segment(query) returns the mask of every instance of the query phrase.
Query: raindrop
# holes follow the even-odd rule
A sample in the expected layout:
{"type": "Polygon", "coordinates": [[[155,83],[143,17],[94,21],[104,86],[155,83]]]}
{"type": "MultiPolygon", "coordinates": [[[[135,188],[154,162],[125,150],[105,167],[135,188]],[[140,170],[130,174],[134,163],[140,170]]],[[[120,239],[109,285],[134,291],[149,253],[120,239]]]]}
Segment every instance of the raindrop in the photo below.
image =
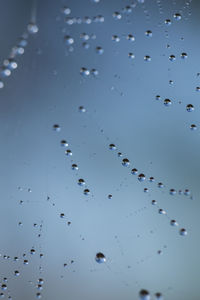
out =
{"type": "Polygon", "coordinates": [[[179,232],[181,234],[179,235],[186,236],[187,234],[187,233],[186,229],[182,228],[181,228],[179,232]]]}
{"type": "Polygon", "coordinates": [[[65,44],[68,45],[72,45],[74,43],[74,39],[70,36],[68,35],[64,37],[65,44]]]}
{"type": "Polygon", "coordinates": [[[85,77],[89,76],[90,74],[90,70],[86,69],[88,68],[82,67],[80,70],[80,74],[85,77]]]}
{"type": "Polygon", "coordinates": [[[112,35],[112,40],[116,42],[119,42],[120,40],[120,38],[116,35],[112,35]]]}
{"type": "Polygon", "coordinates": [[[112,194],[109,194],[108,197],[108,199],[112,199],[112,194]]]}
{"type": "Polygon", "coordinates": [[[0,80],[0,89],[4,87],[4,84],[2,80],[0,80]]]}
{"type": "Polygon", "coordinates": [[[126,158],[125,157],[122,161],[122,165],[126,167],[128,167],[130,164],[129,160],[126,158]]]}
{"type": "Polygon", "coordinates": [[[188,57],[187,54],[188,53],[181,53],[181,57],[182,59],[186,59],[188,57]]]}
{"type": "Polygon", "coordinates": [[[38,32],[39,28],[38,27],[35,23],[29,23],[27,27],[27,29],[30,34],[34,34],[38,32]]]}
{"type": "Polygon", "coordinates": [[[105,263],[106,262],[106,258],[104,254],[100,252],[98,253],[97,253],[95,258],[96,262],[101,263],[105,263]]]}
{"type": "Polygon", "coordinates": [[[155,178],[151,176],[150,178],[149,176],[149,181],[152,182],[156,181],[155,180],[155,178]]]}
{"type": "Polygon", "coordinates": [[[128,52],[128,56],[130,59],[134,59],[135,57],[135,56],[131,51],[129,54],[128,52]]]}
{"type": "Polygon", "coordinates": [[[150,62],[151,61],[151,57],[149,55],[145,55],[147,56],[144,56],[144,60],[147,62],[150,62]]]}
{"type": "Polygon", "coordinates": [[[157,201],[156,200],[152,200],[151,204],[152,202],[152,205],[156,205],[157,203],[157,201]]]}
{"type": "Polygon", "coordinates": [[[170,225],[173,226],[178,226],[178,225],[177,221],[173,219],[173,220],[170,221],[170,225]]]}
{"type": "Polygon", "coordinates": [[[164,186],[165,185],[161,182],[159,182],[158,185],[159,188],[163,188],[164,186]]]}
{"type": "Polygon", "coordinates": [[[86,110],[83,106],[80,106],[79,109],[79,111],[83,113],[87,111],[86,110]]]}
{"type": "Polygon", "coordinates": [[[141,182],[145,180],[145,175],[141,173],[141,174],[138,175],[138,180],[141,182]]]}
{"type": "Polygon", "coordinates": [[[97,46],[96,49],[96,53],[100,55],[102,55],[104,52],[103,48],[99,46],[97,46]]]}
{"type": "Polygon", "coordinates": [[[174,17],[176,20],[181,20],[181,18],[182,18],[180,13],[176,13],[175,12],[174,17]]]}
{"type": "Polygon", "coordinates": [[[188,104],[186,107],[186,109],[189,113],[190,112],[194,111],[194,106],[192,104],[188,104]]]}
{"type": "Polygon", "coordinates": [[[172,190],[171,188],[169,192],[171,195],[175,195],[176,194],[176,190],[172,188],[172,190]]]}
{"type": "Polygon", "coordinates": [[[78,182],[79,185],[81,186],[85,185],[85,181],[83,179],[79,179],[78,182]]]}
{"type": "Polygon", "coordinates": [[[170,99],[165,99],[164,102],[165,107],[166,106],[170,106],[172,103],[170,99]]]}
{"type": "Polygon", "coordinates": [[[114,19],[119,20],[123,17],[122,16],[119,12],[114,12],[113,15],[112,15],[114,19]]]}
{"type": "Polygon", "coordinates": [[[159,209],[158,212],[160,214],[166,214],[166,213],[163,209],[159,209]]]}
{"type": "Polygon", "coordinates": [[[191,130],[196,130],[197,128],[198,127],[194,124],[191,124],[190,127],[191,130]]]}
{"type": "Polygon", "coordinates": [[[78,170],[78,165],[76,164],[72,164],[72,170],[78,170]]]}
{"type": "Polygon", "coordinates": [[[132,174],[135,175],[139,172],[138,171],[136,168],[133,168],[131,171],[132,174]]]}
{"type": "Polygon", "coordinates": [[[38,292],[37,294],[36,292],[36,298],[40,299],[42,296],[40,295],[42,294],[38,292]]]}
{"type": "Polygon", "coordinates": [[[156,100],[161,100],[161,96],[160,95],[156,95],[155,99],[156,97],[156,100]]]}
{"type": "Polygon", "coordinates": [[[144,188],[144,192],[147,193],[149,192],[149,189],[148,188],[144,188]]]}
{"type": "Polygon", "coordinates": [[[135,37],[131,34],[128,34],[127,36],[127,40],[131,41],[135,41],[135,37]]]}
{"type": "Polygon", "coordinates": [[[65,154],[68,156],[72,156],[72,151],[70,149],[66,149],[68,150],[65,150],[65,154]]]}
{"type": "Polygon", "coordinates": [[[117,149],[115,145],[116,144],[110,144],[109,147],[110,150],[116,150],[117,149]]]}
{"type": "Polygon", "coordinates": [[[170,61],[175,61],[176,59],[175,55],[170,55],[169,58],[170,61]]]}
{"type": "Polygon", "coordinates": [[[145,33],[146,36],[148,37],[152,37],[152,31],[151,30],[147,30],[145,33]]]}
{"type": "Polygon", "coordinates": [[[17,68],[17,66],[18,66],[16,61],[10,58],[10,59],[3,60],[5,61],[3,63],[4,67],[5,67],[11,70],[13,70],[17,68]]]}
{"type": "Polygon", "coordinates": [[[184,191],[184,195],[186,195],[186,196],[190,195],[190,190],[189,189],[185,189],[184,191]]]}
{"type": "Polygon", "coordinates": [[[155,300],[163,300],[163,297],[161,293],[157,292],[155,295],[155,300]]]}
{"type": "Polygon", "coordinates": [[[61,144],[62,147],[68,147],[68,144],[66,140],[61,140],[60,144],[61,144]]]}
{"type": "Polygon", "coordinates": [[[58,124],[54,124],[53,126],[53,130],[57,132],[59,132],[61,129],[59,125],[58,124]]]}
{"type": "Polygon", "coordinates": [[[15,270],[14,273],[15,276],[19,276],[20,274],[21,273],[17,270],[15,270]]]}
{"type": "Polygon", "coordinates": [[[91,69],[91,74],[95,77],[99,75],[99,74],[98,70],[94,69],[91,69]]]}
{"type": "Polygon", "coordinates": [[[150,300],[150,295],[148,291],[143,289],[139,292],[139,299],[142,300],[150,300]]]}
{"type": "Polygon", "coordinates": [[[64,218],[65,216],[65,214],[64,213],[60,213],[60,218],[64,218]]]}
{"type": "Polygon", "coordinates": [[[200,91],[200,87],[196,87],[196,91],[199,92],[200,91]]]}
{"type": "Polygon", "coordinates": [[[90,194],[90,190],[89,189],[85,189],[84,192],[85,195],[89,195],[90,194]]]}
{"type": "Polygon", "coordinates": [[[71,13],[71,9],[68,7],[64,6],[62,10],[62,11],[65,15],[69,15],[71,13]]]}
{"type": "Polygon", "coordinates": [[[166,19],[165,22],[166,25],[171,25],[171,20],[170,19],[166,19]]]}

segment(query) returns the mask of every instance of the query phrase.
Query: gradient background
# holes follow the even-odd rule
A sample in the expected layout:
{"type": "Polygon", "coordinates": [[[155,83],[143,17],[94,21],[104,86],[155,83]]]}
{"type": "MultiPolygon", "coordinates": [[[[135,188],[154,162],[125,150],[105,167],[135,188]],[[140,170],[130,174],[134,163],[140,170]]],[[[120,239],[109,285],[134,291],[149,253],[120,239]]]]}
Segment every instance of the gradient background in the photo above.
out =
{"type": "MultiPolygon", "coordinates": [[[[0,228],[1,243],[0,252],[1,282],[6,276],[8,289],[4,292],[6,300],[9,295],[16,300],[35,299],[38,291],[36,285],[39,278],[44,278],[42,299],[75,300],[85,299],[126,300],[138,299],[140,289],[148,289],[154,299],[155,292],[161,292],[166,300],[199,300],[200,296],[199,181],[200,118],[199,93],[194,90],[200,83],[199,49],[200,1],[157,1],[149,0],[142,3],[135,2],[136,6],[130,14],[122,13],[122,20],[115,20],[112,16],[113,12],[121,10],[131,2],[119,0],[101,0],[98,4],[88,0],[77,0],[61,1],[45,0],[37,2],[37,23],[40,32],[29,37],[25,53],[17,59],[18,67],[5,82],[5,86],[0,92],[0,134],[1,138],[0,189],[1,193],[0,228]],[[71,17],[78,17],[104,15],[104,23],[76,24],[70,26],[65,23],[62,9],[65,4],[71,8],[71,17]],[[134,167],[147,176],[155,176],[155,183],[141,182],[130,171],[134,167]],[[80,67],[95,68],[100,72],[97,78],[80,76],[80,67]],[[90,49],[82,48],[80,33],[96,34],[96,39],[89,39],[90,49]],[[169,194],[169,188],[190,189],[191,196],[169,194]],[[83,178],[91,192],[89,196],[83,195],[83,188],[77,185],[78,178],[83,178]],[[66,138],[73,157],[67,157],[59,142],[66,138]],[[64,35],[71,35],[75,41],[71,52],[64,43],[64,35]],[[96,264],[95,259],[96,252],[103,252],[107,259],[105,264],[96,264]],[[175,229],[169,225],[170,219],[176,219],[181,226],[175,229]],[[195,112],[188,113],[185,106],[190,103],[194,104],[195,112]],[[171,107],[165,107],[162,101],[166,98],[173,100],[171,107]],[[178,230],[183,227],[189,232],[186,237],[180,236],[178,230]],[[99,56],[95,50],[96,46],[103,46],[104,54],[99,56]],[[122,157],[131,161],[128,168],[122,166],[122,157]],[[180,12],[183,18],[178,22],[173,18],[173,14],[180,12]],[[133,34],[136,40],[132,43],[126,39],[127,34],[133,34]],[[53,124],[61,125],[61,132],[52,131],[53,124]],[[117,151],[109,151],[109,143],[116,143],[117,151]],[[79,171],[71,171],[71,163],[79,164],[79,171]],[[152,30],[153,38],[146,38],[145,30],[152,30]],[[158,214],[158,208],[166,209],[167,216],[158,214]],[[121,38],[119,43],[114,42],[111,38],[115,34],[121,38]],[[164,19],[172,19],[172,25],[167,27],[164,23],[164,19]],[[78,108],[82,105],[87,109],[86,113],[79,113],[78,108]],[[180,58],[182,51],[189,55],[185,61],[180,58]],[[144,55],[151,55],[151,62],[144,62],[144,55]],[[135,60],[128,59],[129,51],[135,54],[135,60]],[[176,56],[176,61],[172,62],[167,58],[172,54],[176,56]],[[199,128],[192,132],[189,127],[194,123],[199,128]],[[151,206],[151,199],[157,199],[158,206],[151,206]],[[160,190],[157,186],[158,181],[166,186],[160,190]],[[13,276],[15,269],[20,271],[20,277],[13,276]],[[31,247],[36,250],[35,256],[30,254],[31,247]],[[143,193],[144,186],[149,188],[149,193],[143,193]],[[160,95],[162,100],[155,100],[155,95],[160,95]],[[24,259],[30,260],[28,265],[23,264],[24,259]],[[123,157],[116,156],[118,151],[122,152],[123,157]],[[12,259],[16,256],[20,257],[17,262],[12,259]],[[60,213],[64,213],[65,217],[60,219],[60,213]],[[173,80],[174,84],[170,85],[168,80],[173,80]],[[112,193],[112,200],[106,197],[112,193]],[[161,255],[156,254],[158,250],[162,251],[161,255]]],[[[1,62],[8,57],[11,49],[25,30],[31,16],[32,2],[24,0],[0,0],[0,56],[1,62]]]]}

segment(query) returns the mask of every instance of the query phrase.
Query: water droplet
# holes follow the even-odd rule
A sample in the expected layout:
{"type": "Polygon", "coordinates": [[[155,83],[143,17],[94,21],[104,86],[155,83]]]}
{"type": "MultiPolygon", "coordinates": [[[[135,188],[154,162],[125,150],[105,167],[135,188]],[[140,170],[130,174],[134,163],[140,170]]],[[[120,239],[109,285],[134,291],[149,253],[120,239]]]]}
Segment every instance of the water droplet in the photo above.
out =
{"type": "Polygon", "coordinates": [[[4,84],[2,80],[0,80],[0,89],[4,87],[4,84]]]}
{"type": "Polygon", "coordinates": [[[20,274],[21,273],[17,270],[15,270],[14,273],[15,276],[19,276],[20,274]]]}
{"type": "Polygon", "coordinates": [[[60,213],[60,218],[64,218],[65,216],[65,214],[64,213],[60,213]]]}
{"type": "Polygon", "coordinates": [[[144,188],[144,192],[147,193],[149,192],[149,189],[148,188],[144,188]]]}
{"type": "Polygon", "coordinates": [[[170,61],[175,61],[176,59],[175,55],[170,55],[169,58],[170,61]]]}
{"type": "Polygon", "coordinates": [[[76,164],[72,164],[72,170],[78,170],[78,165],[76,164]]]}
{"type": "Polygon", "coordinates": [[[170,221],[170,225],[173,226],[178,226],[178,225],[177,221],[173,219],[173,220],[170,221]]]}
{"type": "Polygon", "coordinates": [[[156,205],[157,203],[157,201],[156,200],[152,200],[151,204],[152,202],[152,205],[156,205]]]}
{"type": "Polygon", "coordinates": [[[71,9],[68,7],[64,6],[62,10],[62,11],[65,15],[69,15],[71,13],[71,9]]]}
{"type": "Polygon", "coordinates": [[[85,189],[84,192],[85,195],[89,195],[90,194],[90,190],[89,189],[85,189]]]}
{"type": "Polygon", "coordinates": [[[82,106],[80,106],[79,109],[80,112],[85,113],[86,111],[86,109],[82,106]]]}
{"type": "Polygon", "coordinates": [[[157,292],[156,294],[155,292],[155,300],[163,300],[163,297],[161,293],[157,292]]]}
{"type": "Polygon", "coordinates": [[[112,199],[112,194],[109,194],[108,197],[108,199],[112,199]]]}
{"type": "Polygon", "coordinates": [[[90,74],[90,70],[84,67],[83,66],[80,70],[80,74],[85,77],[89,76],[90,74]]]}
{"type": "Polygon", "coordinates": [[[30,34],[34,34],[38,32],[39,28],[38,27],[35,23],[29,23],[27,27],[27,29],[30,34]]]}
{"type": "Polygon", "coordinates": [[[11,70],[9,68],[3,67],[1,69],[1,76],[3,77],[7,77],[11,75],[11,70]]]}
{"type": "Polygon", "coordinates": [[[141,173],[141,174],[138,175],[138,180],[141,182],[145,180],[145,175],[141,173]]]}
{"type": "Polygon", "coordinates": [[[172,103],[170,99],[165,99],[164,102],[165,107],[166,106],[170,106],[172,103]]]}
{"type": "Polygon", "coordinates": [[[149,181],[152,182],[156,181],[155,180],[155,178],[151,176],[150,178],[149,176],[149,181]]]}
{"type": "Polygon", "coordinates": [[[78,184],[81,186],[84,186],[85,184],[84,178],[83,180],[82,178],[78,180],[78,184]]]}
{"type": "Polygon", "coordinates": [[[149,55],[145,55],[147,56],[144,56],[144,61],[149,62],[151,61],[151,57],[149,55]]]}
{"type": "Polygon", "coordinates": [[[91,74],[95,77],[99,75],[99,71],[93,68],[92,70],[91,68],[91,74]]]}
{"type": "Polygon", "coordinates": [[[68,35],[64,37],[65,44],[68,45],[72,45],[74,43],[74,39],[70,36],[68,35]]]}
{"type": "Polygon", "coordinates": [[[34,251],[36,250],[32,248],[30,251],[30,254],[34,255],[36,251],[34,251]]]}
{"type": "Polygon", "coordinates": [[[2,284],[1,287],[2,290],[7,290],[7,285],[6,284],[2,284]]]}
{"type": "Polygon", "coordinates": [[[106,262],[106,258],[104,254],[100,252],[98,253],[97,253],[95,258],[96,262],[101,263],[105,263],[106,262]]]}
{"type": "Polygon", "coordinates": [[[197,126],[195,124],[191,124],[190,127],[191,130],[197,130],[197,126]]]}
{"type": "Polygon", "coordinates": [[[53,130],[57,132],[59,132],[61,129],[59,125],[58,124],[54,124],[53,126],[53,130]]]}
{"type": "Polygon", "coordinates": [[[72,151],[70,149],[66,149],[68,150],[65,150],[65,154],[68,156],[72,156],[72,151]]]}
{"type": "Polygon", "coordinates": [[[96,53],[100,55],[102,55],[104,53],[104,49],[102,47],[98,46],[96,48],[96,53]]]}
{"type": "Polygon", "coordinates": [[[134,59],[135,57],[135,56],[131,51],[128,55],[128,56],[130,59],[134,59]]]}
{"type": "Polygon", "coordinates": [[[42,297],[41,293],[37,292],[39,293],[36,293],[36,298],[39,299],[42,297]]]}
{"type": "Polygon", "coordinates": [[[68,147],[68,144],[66,140],[61,140],[60,144],[61,144],[62,147],[68,147]]]}
{"type": "Polygon", "coordinates": [[[131,41],[135,41],[135,37],[131,34],[128,34],[127,36],[127,40],[131,41]]]}
{"type": "Polygon", "coordinates": [[[156,97],[156,100],[161,100],[161,96],[160,95],[156,95],[155,99],[156,97]]]}
{"type": "Polygon", "coordinates": [[[198,92],[200,91],[200,87],[197,86],[196,89],[197,93],[198,92]]]}
{"type": "Polygon", "coordinates": [[[185,189],[184,191],[184,195],[186,195],[186,196],[190,195],[190,190],[189,189],[185,189]]]}
{"type": "Polygon", "coordinates": [[[113,15],[112,15],[114,19],[119,20],[123,17],[122,16],[119,12],[114,12],[113,15]]]}
{"type": "Polygon", "coordinates": [[[115,145],[116,144],[110,144],[109,147],[110,150],[116,150],[117,149],[115,145]]]}
{"type": "Polygon", "coordinates": [[[181,234],[179,235],[186,236],[187,234],[187,232],[185,228],[181,228],[179,232],[181,234]]]}
{"type": "Polygon", "coordinates": [[[176,194],[176,190],[172,188],[172,190],[171,188],[169,192],[171,195],[175,195],[176,194]]]}
{"type": "Polygon", "coordinates": [[[159,182],[158,185],[159,188],[163,188],[164,186],[165,185],[161,182],[159,182]]]}
{"type": "Polygon", "coordinates": [[[130,164],[129,160],[126,158],[125,157],[122,161],[122,165],[126,167],[128,167],[130,164]]]}
{"type": "Polygon", "coordinates": [[[186,107],[186,109],[189,113],[190,112],[194,111],[194,106],[192,104],[188,104],[186,107]]]}
{"type": "Polygon", "coordinates": [[[147,30],[145,33],[146,36],[148,37],[152,37],[152,31],[151,30],[147,30]]]}
{"type": "Polygon", "coordinates": [[[3,63],[4,67],[8,68],[9,70],[13,70],[17,68],[17,66],[18,66],[16,61],[15,60],[10,58],[10,59],[3,60],[5,61],[3,63]]]}
{"type": "Polygon", "coordinates": [[[132,174],[135,175],[139,172],[138,171],[136,168],[133,168],[131,171],[132,174]]]}
{"type": "Polygon", "coordinates": [[[181,20],[182,17],[180,13],[176,13],[175,12],[174,17],[176,20],[181,20]]]}
{"type": "Polygon", "coordinates": [[[171,20],[170,19],[166,19],[165,22],[166,25],[171,25],[171,20]]]}
{"type": "Polygon", "coordinates": [[[139,299],[142,300],[150,300],[150,295],[148,291],[143,289],[139,292],[139,299]]]}
{"type": "Polygon", "coordinates": [[[166,214],[166,211],[162,209],[159,209],[158,212],[160,214],[166,214]]]}
{"type": "Polygon", "coordinates": [[[119,42],[120,40],[120,38],[116,35],[112,35],[112,40],[116,42],[119,42]]]}
{"type": "Polygon", "coordinates": [[[188,57],[187,54],[188,53],[183,52],[182,54],[181,52],[181,57],[182,59],[186,59],[188,57]]]}

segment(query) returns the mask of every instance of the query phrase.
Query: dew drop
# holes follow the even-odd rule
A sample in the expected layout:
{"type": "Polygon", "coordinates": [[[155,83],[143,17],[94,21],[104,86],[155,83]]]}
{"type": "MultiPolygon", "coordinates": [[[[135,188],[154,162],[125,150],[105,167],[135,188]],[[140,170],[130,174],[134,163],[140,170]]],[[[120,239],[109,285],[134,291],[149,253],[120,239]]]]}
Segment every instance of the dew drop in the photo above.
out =
{"type": "Polygon", "coordinates": [[[128,167],[130,164],[129,160],[126,158],[125,157],[122,161],[122,165],[126,167],[128,167]]]}
{"type": "Polygon", "coordinates": [[[97,252],[95,259],[97,263],[105,263],[106,262],[106,258],[104,254],[100,252],[98,254],[97,252]]]}
{"type": "Polygon", "coordinates": [[[138,180],[141,182],[145,180],[145,175],[141,173],[141,174],[138,175],[138,180]]]}
{"type": "Polygon", "coordinates": [[[194,106],[192,104],[188,104],[186,107],[186,109],[189,113],[190,112],[194,111],[194,106]]]}

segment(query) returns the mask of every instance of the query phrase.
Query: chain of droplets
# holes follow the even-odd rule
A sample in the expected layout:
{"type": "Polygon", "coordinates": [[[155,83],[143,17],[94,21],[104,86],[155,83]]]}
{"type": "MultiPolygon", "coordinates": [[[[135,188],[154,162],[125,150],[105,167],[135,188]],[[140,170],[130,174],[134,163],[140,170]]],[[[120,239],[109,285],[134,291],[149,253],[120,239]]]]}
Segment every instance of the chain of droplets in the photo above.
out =
{"type": "Polygon", "coordinates": [[[17,43],[17,45],[12,48],[10,54],[8,58],[4,60],[0,68],[0,88],[1,90],[4,86],[4,80],[11,75],[14,70],[18,67],[17,60],[17,56],[20,56],[24,54],[25,48],[28,44],[27,39],[28,41],[29,34],[34,34],[38,32],[38,27],[36,24],[36,0],[33,1],[33,6],[31,12],[31,18],[26,30],[17,43]]]}

